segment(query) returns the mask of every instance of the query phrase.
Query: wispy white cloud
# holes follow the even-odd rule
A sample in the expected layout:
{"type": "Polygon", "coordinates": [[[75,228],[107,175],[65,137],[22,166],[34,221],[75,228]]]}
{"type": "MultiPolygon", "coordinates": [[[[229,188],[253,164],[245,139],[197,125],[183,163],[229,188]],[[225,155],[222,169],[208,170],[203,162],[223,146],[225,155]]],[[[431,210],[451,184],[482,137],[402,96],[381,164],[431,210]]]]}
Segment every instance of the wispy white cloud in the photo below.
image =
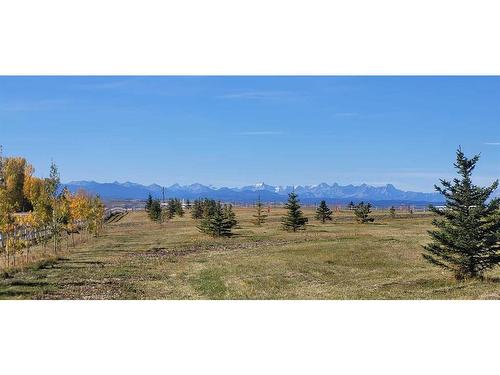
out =
{"type": "Polygon", "coordinates": [[[485,142],[487,143],[483,143],[486,145],[500,146],[500,142],[485,142]]]}
{"type": "Polygon", "coordinates": [[[265,136],[266,135],[281,135],[285,133],[282,131],[247,131],[245,132],[240,132],[236,134],[238,135],[253,136],[257,136],[261,135],[265,136]]]}

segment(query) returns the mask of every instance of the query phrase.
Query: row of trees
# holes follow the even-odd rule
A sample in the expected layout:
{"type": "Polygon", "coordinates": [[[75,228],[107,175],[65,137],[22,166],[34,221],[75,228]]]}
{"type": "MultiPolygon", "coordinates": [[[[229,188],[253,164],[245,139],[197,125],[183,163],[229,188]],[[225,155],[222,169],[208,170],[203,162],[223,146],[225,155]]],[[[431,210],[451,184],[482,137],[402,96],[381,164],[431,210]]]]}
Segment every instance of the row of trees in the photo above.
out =
{"type": "MultiPolygon", "coordinates": [[[[232,235],[232,229],[237,226],[237,220],[231,204],[226,204],[210,199],[200,199],[194,201],[192,205],[186,201],[186,208],[191,208],[191,217],[199,222],[197,228],[202,232],[210,235],[214,237],[227,237],[232,235]]],[[[184,209],[181,201],[177,199],[169,199],[165,207],[162,207],[160,200],[154,199],[149,194],[145,208],[151,220],[160,223],[171,219],[177,216],[184,217],[184,209]]]]}
{"type": "MultiPolygon", "coordinates": [[[[485,272],[500,265],[500,198],[491,196],[499,187],[498,179],[487,187],[476,186],[472,181],[472,174],[480,157],[476,155],[470,159],[466,157],[460,147],[456,154],[456,161],[454,165],[459,176],[451,181],[440,179],[441,186],[435,186],[436,191],[443,195],[446,202],[444,208],[430,205],[430,210],[438,216],[432,221],[436,229],[429,231],[432,241],[424,247],[423,257],[432,264],[452,272],[457,280],[461,280],[473,278],[482,278],[485,272]]],[[[287,204],[288,214],[283,220],[284,229],[296,230],[304,227],[307,222],[300,210],[296,195],[292,193],[287,204]]],[[[370,218],[371,204],[362,202],[357,205],[351,204],[353,210],[359,223],[373,222],[374,218],[370,218]]],[[[324,222],[331,219],[331,212],[323,200],[317,209],[316,218],[324,222]]],[[[391,207],[389,211],[391,217],[395,217],[396,213],[395,207],[391,207]]]]}
{"type": "MultiPolygon", "coordinates": [[[[188,205],[191,209],[191,218],[201,221],[197,228],[203,232],[215,236],[230,236],[232,233],[232,229],[238,224],[231,204],[223,204],[211,199],[206,198],[195,200],[192,205],[188,205]]],[[[161,223],[172,218],[176,215],[182,217],[184,213],[181,202],[177,199],[169,199],[166,208],[162,208],[160,201],[154,199],[149,195],[145,207],[151,220],[157,222],[161,223]]],[[[305,229],[308,219],[303,214],[297,194],[293,191],[289,196],[285,206],[287,213],[282,220],[282,226],[284,230],[296,232],[296,231],[305,229]]],[[[361,223],[371,222],[375,219],[369,217],[371,205],[362,202],[355,207],[355,214],[361,223]]],[[[261,226],[266,222],[268,215],[265,213],[264,206],[259,197],[255,205],[256,212],[253,216],[252,223],[257,226],[261,226]]],[[[323,223],[332,220],[332,211],[323,199],[317,209],[315,218],[323,223]]]]}
{"type": "Polygon", "coordinates": [[[171,220],[176,216],[183,217],[184,215],[184,211],[182,203],[179,199],[170,199],[168,200],[165,208],[163,208],[161,203],[159,199],[154,199],[150,193],[146,202],[145,208],[151,220],[160,223],[171,220]]]}
{"type": "MultiPolygon", "coordinates": [[[[467,158],[459,147],[455,164],[459,177],[452,181],[440,180],[442,186],[435,186],[436,190],[444,196],[446,202],[444,207],[429,207],[438,217],[432,222],[436,229],[429,232],[433,241],[424,247],[425,251],[423,257],[431,263],[454,273],[455,277],[460,280],[470,278],[481,278],[486,271],[500,265],[500,198],[490,198],[499,185],[498,180],[486,188],[472,184],[472,173],[480,157],[467,158]]],[[[203,232],[215,236],[230,236],[237,222],[231,205],[225,205],[210,199],[194,200],[191,213],[192,218],[201,221],[197,227],[203,232]]],[[[292,191],[285,206],[287,213],[281,220],[283,230],[295,232],[306,228],[309,219],[303,215],[297,194],[292,191]]],[[[372,204],[363,202],[356,205],[352,202],[348,206],[354,213],[359,224],[373,222],[374,218],[370,216],[372,204]]],[[[332,220],[332,212],[324,200],[316,209],[315,218],[323,223],[332,220]]],[[[259,227],[268,220],[259,197],[255,205],[255,212],[252,222],[259,227]]],[[[160,217],[162,212],[159,202],[155,203],[150,196],[148,202],[149,212],[158,211],[153,217],[160,217]]],[[[177,212],[175,208],[179,204],[174,200],[169,203],[167,211],[170,218],[177,212]]],[[[389,210],[390,218],[396,217],[396,210],[393,205],[389,210]]],[[[28,204],[19,199],[17,204],[28,204]]]]}
{"type": "MultiPolygon", "coordinates": [[[[288,201],[285,206],[287,210],[287,214],[282,220],[282,225],[283,229],[294,232],[305,229],[306,225],[308,222],[308,218],[303,215],[296,192],[289,193],[288,201]]],[[[373,222],[374,218],[370,217],[371,209],[371,204],[362,202],[358,203],[360,204],[354,206],[354,213],[358,222],[363,223],[373,222]]],[[[328,221],[332,221],[332,210],[327,206],[326,201],[322,200],[316,210],[315,218],[324,224],[328,221]]]]}
{"type": "MultiPolygon", "coordinates": [[[[352,208],[351,208],[354,212],[356,219],[359,223],[364,223],[373,222],[375,219],[369,216],[371,212],[371,207],[372,207],[370,203],[364,203],[363,201],[356,205],[352,204],[352,208]]],[[[323,223],[323,224],[327,221],[332,221],[332,212],[329,208],[324,200],[322,200],[317,208],[315,218],[323,223]]],[[[390,211],[391,217],[395,217],[395,210],[393,206],[390,211]]]]}
{"type": "Polygon", "coordinates": [[[71,243],[75,244],[74,234],[82,232],[86,235],[99,236],[103,228],[104,205],[98,197],[93,197],[82,191],[75,194],[70,193],[67,189],[61,189],[59,172],[55,164],[51,163],[50,174],[48,178],[39,178],[34,175],[34,168],[22,157],[4,157],[0,152],[0,230],[1,240],[0,244],[6,258],[7,266],[11,261],[15,263],[17,253],[24,251],[27,261],[31,246],[42,244],[45,248],[52,239],[54,253],[60,248],[63,235],[67,233],[67,242],[71,237],[71,243]]]}

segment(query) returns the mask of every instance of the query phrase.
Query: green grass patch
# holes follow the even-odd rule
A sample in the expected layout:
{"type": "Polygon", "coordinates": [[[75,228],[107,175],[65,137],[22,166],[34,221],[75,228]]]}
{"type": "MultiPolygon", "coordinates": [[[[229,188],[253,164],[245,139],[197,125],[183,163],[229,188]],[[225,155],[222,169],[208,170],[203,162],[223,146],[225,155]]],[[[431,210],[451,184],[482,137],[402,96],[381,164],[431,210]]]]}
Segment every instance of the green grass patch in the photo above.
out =
{"type": "Polygon", "coordinates": [[[193,283],[196,290],[201,294],[208,299],[222,299],[226,296],[227,288],[223,279],[224,273],[221,269],[206,269],[201,271],[195,279],[193,283]]]}

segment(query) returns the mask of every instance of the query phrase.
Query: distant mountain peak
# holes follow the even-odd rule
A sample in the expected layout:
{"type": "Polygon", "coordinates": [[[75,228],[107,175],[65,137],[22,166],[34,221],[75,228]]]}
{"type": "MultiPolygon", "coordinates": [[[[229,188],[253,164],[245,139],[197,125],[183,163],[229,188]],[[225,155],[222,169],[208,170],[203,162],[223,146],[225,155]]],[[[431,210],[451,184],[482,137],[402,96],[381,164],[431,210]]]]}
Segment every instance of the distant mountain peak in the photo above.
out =
{"type": "Polygon", "coordinates": [[[92,181],[75,181],[65,184],[71,191],[77,191],[83,188],[92,193],[98,194],[105,199],[146,199],[149,194],[161,199],[163,195],[163,189],[165,189],[165,197],[194,199],[207,197],[224,201],[241,202],[252,202],[260,195],[262,200],[280,202],[285,201],[289,193],[294,189],[302,201],[314,202],[323,199],[333,201],[343,201],[348,200],[358,201],[363,200],[367,201],[424,202],[429,203],[443,201],[438,193],[423,193],[399,190],[392,184],[376,187],[364,183],[358,186],[352,184],[344,186],[334,183],[330,185],[324,182],[316,185],[278,186],[268,185],[262,181],[252,185],[236,188],[207,186],[199,183],[194,183],[190,185],[181,185],[177,183],[164,188],[157,184],[146,186],[128,181],[124,183],[115,182],[111,183],[99,183],[92,181]]]}

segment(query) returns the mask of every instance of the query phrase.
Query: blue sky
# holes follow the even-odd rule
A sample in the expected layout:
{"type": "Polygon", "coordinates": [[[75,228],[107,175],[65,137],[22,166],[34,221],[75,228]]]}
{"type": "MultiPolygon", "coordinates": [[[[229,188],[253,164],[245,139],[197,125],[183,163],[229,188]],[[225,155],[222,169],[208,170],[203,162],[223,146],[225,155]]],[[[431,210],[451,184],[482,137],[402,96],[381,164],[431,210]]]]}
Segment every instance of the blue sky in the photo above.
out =
{"type": "Polygon", "coordinates": [[[198,182],[218,186],[239,186],[261,182],[288,185],[327,183],[356,184],[365,183],[377,185],[391,183],[406,190],[431,191],[440,177],[453,177],[454,150],[461,144],[467,154],[481,153],[482,157],[476,173],[476,182],[483,184],[500,177],[500,77],[112,77],[0,77],[0,139],[5,155],[21,155],[28,158],[40,176],[46,176],[52,158],[59,166],[63,180],[128,181],[165,184],[198,182]]]}

